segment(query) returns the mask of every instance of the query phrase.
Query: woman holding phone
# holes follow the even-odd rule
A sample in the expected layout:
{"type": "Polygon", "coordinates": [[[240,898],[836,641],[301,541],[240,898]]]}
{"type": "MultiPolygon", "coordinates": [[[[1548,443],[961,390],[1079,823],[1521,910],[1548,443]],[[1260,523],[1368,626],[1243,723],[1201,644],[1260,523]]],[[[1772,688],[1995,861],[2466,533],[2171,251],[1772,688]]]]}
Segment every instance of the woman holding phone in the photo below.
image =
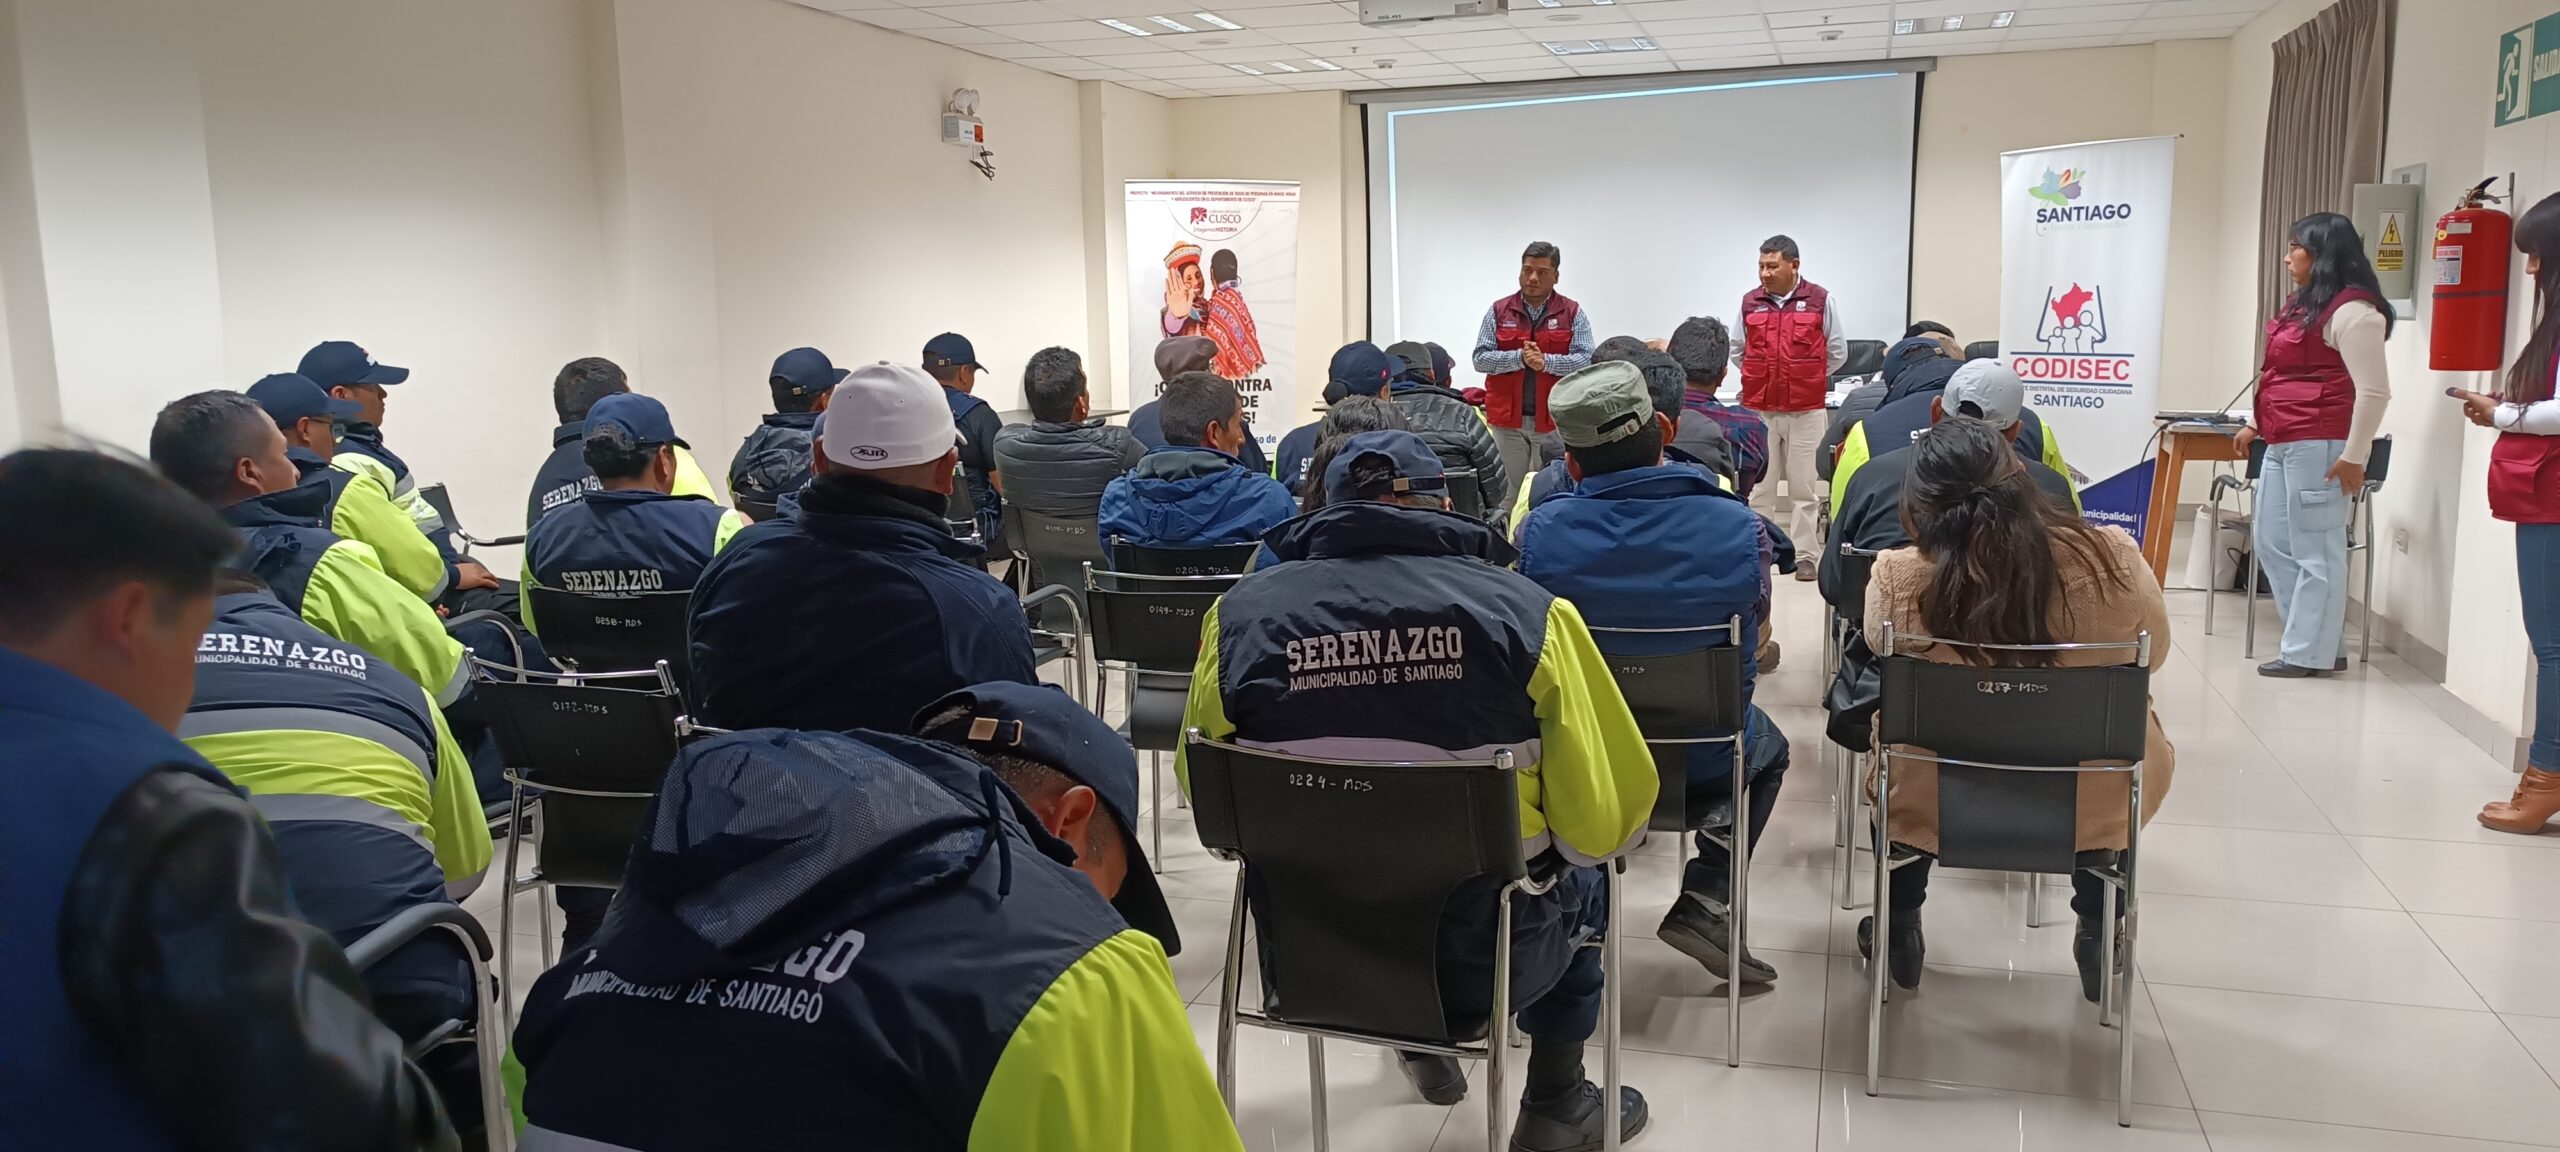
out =
{"type": "Polygon", "coordinates": [[[2560,399],[2554,399],[2555,368],[2560,366],[2560,310],[2552,306],[2560,290],[2560,194],[2539,200],[2519,221],[2513,238],[2537,291],[2535,326],[2495,395],[2448,388],[2474,424],[2500,430],[2488,469],[2488,499],[2492,516],[2516,524],[2516,551],[2524,622],[2537,665],[2534,729],[2526,770],[2511,799],[2486,805],[2477,819],[2488,828],[2528,835],[2540,833],[2560,807],[2560,399]]]}
{"type": "Polygon", "coordinates": [[[2359,234],[2344,214],[2316,213],[2297,221],[2289,231],[2286,268],[2296,289],[2269,323],[2253,414],[2235,439],[2244,452],[2255,438],[2268,443],[2253,523],[2253,540],[2284,623],[2278,658],[2258,667],[2259,675],[2284,678],[2323,677],[2345,668],[2343,629],[2350,501],[2365,485],[2365,465],[2390,395],[2384,344],[2393,324],[2359,234]]]}

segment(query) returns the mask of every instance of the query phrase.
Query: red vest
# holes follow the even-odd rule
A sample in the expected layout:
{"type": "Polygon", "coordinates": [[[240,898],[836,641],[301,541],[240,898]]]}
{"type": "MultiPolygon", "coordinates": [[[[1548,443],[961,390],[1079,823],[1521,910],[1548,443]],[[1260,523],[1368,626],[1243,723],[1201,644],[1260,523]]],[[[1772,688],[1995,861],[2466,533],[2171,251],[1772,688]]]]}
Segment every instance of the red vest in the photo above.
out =
{"type": "MultiPolygon", "coordinates": [[[[1546,401],[1557,376],[1525,370],[1521,372],[1486,377],[1486,412],[1489,425],[1517,429],[1522,427],[1523,396],[1534,387],[1535,431],[1541,434],[1554,430],[1546,401]]],[[[1537,345],[1547,356],[1569,354],[1578,316],[1578,303],[1559,294],[1551,294],[1535,337],[1537,345]]],[[[1517,352],[1529,339],[1529,307],[1517,292],[1493,304],[1496,350],[1517,352]]]]}
{"type": "Polygon", "coordinates": [[[1808,280],[1800,279],[1792,295],[1783,305],[1764,288],[1755,288],[1745,295],[1740,310],[1744,331],[1744,345],[1741,370],[1743,406],[1752,410],[1786,412],[1823,409],[1829,385],[1828,336],[1823,322],[1827,311],[1827,290],[1808,280]]]}
{"type": "Polygon", "coordinates": [[[2289,305],[2268,322],[2266,345],[2253,415],[2261,436],[2271,443],[2311,440],[2345,440],[2349,434],[2356,392],[2341,354],[2326,342],[2324,330],[2337,309],[2357,299],[2379,307],[2381,303],[2363,289],[2351,287],[2341,290],[2319,314],[2305,323],[2303,313],[2289,305]]]}
{"type": "MultiPolygon", "coordinates": [[[[2543,436],[2510,431],[2501,433],[2496,439],[2487,472],[2489,509],[2495,518],[2515,523],[2560,523],[2560,436],[2543,436]]],[[[2552,394],[2547,386],[2545,398],[2552,394]]]]}

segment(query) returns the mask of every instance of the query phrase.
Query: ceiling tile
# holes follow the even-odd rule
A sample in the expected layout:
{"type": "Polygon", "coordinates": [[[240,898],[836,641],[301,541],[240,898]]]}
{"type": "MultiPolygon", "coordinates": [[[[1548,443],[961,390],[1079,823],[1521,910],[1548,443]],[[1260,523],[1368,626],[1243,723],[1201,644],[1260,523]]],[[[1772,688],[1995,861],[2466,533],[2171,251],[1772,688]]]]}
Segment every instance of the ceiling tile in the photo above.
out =
{"type": "Polygon", "coordinates": [[[1433,53],[1444,61],[1458,63],[1472,70],[1475,63],[1494,60],[1539,59],[1551,57],[1552,53],[1536,42],[1521,37],[1509,44],[1474,48],[1440,49],[1433,53]]]}
{"type": "Polygon", "coordinates": [[[1568,75],[1572,71],[1563,65],[1551,54],[1545,54],[1543,58],[1478,61],[1464,65],[1465,70],[1479,76],[1500,75],[1507,79],[1520,78],[1529,73],[1568,75]]]}
{"type": "Polygon", "coordinates": [[[1459,32],[1416,32],[1407,34],[1402,38],[1418,47],[1435,50],[1517,45],[1525,42],[1524,36],[1517,30],[1505,26],[1483,30],[1459,32]]]}
{"type": "Polygon", "coordinates": [[[1739,51],[1768,51],[1771,42],[1765,35],[1745,33],[1653,35],[1654,42],[1667,49],[1688,50],[1723,48],[1739,51]]]}
{"type": "Polygon", "coordinates": [[[955,28],[931,28],[910,30],[908,34],[952,46],[973,47],[988,44],[1012,42],[1010,37],[989,29],[969,27],[955,28]]]}
{"type": "Polygon", "coordinates": [[[2227,39],[2234,30],[2227,28],[2218,30],[2209,28],[2146,31],[2138,24],[2119,38],[2119,43],[2136,44],[2168,40],[2205,39],[2227,39]]]}
{"type": "Polygon", "coordinates": [[[1768,37],[1767,29],[1756,21],[1740,26],[1724,19],[1680,19],[1658,20],[1647,15],[1648,9],[1639,8],[1632,11],[1649,35],[1745,35],[1765,43],[1768,37]]]}
{"type": "Polygon", "coordinates": [[[957,22],[946,20],[929,12],[911,8],[898,8],[844,13],[849,18],[879,27],[902,31],[926,28],[955,28],[961,26],[957,22]]]}
{"type": "Polygon", "coordinates": [[[1611,38],[1642,36],[1648,33],[1634,21],[1612,17],[1601,17],[1575,13],[1553,13],[1543,20],[1534,18],[1516,25],[1522,33],[1534,40],[1611,38]],[[1558,16],[1571,18],[1558,20],[1558,16]]]}
{"type": "Polygon", "coordinates": [[[1091,21],[1087,20],[1007,26],[1006,33],[1027,43],[1041,44],[1115,38],[1141,39],[1091,21]]]}
{"type": "Polygon", "coordinates": [[[1673,51],[1672,59],[1685,68],[1716,69],[1755,67],[1780,63],[1775,52],[1728,53],[1711,50],[1699,51],[1673,51]]]}
{"type": "Polygon", "coordinates": [[[1193,61],[1186,57],[1182,63],[1167,65],[1150,64],[1130,69],[1150,79],[1176,82],[1236,74],[1224,65],[1193,61]]]}
{"type": "Polygon", "coordinates": [[[1066,12],[1044,3],[1019,0],[1021,2],[972,4],[935,8],[934,15],[966,25],[985,27],[1058,21],[1069,16],[1066,12]]]}
{"type": "Polygon", "coordinates": [[[2167,18],[2226,13],[2237,13],[2252,19],[2272,6],[2273,0],[2161,0],[2151,5],[2145,16],[2156,18],[2167,18]]]}
{"type": "Polygon", "coordinates": [[[1595,57],[1577,59],[1572,65],[1573,70],[1580,75],[1612,75],[1672,71],[1676,66],[1668,57],[1658,53],[1634,53],[1623,59],[1595,57]]]}
{"type": "Polygon", "coordinates": [[[1983,5],[1987,2],[1995,3],[1999,0],[1898,0],[1892,6],[1892,19],[1925,19],[1956,15],[1969,15],[1986,10],[1983,5]]]}
{"type": "Polygon", "coordinates": [[[836,13],[903,6],[896,0],[793,0],[793,2],[812,9],[836,13]]]}
{"type": "Polygon", "coordinates": [[[1684,9],[1683,18],[1720,16],[1759,22],[1761,17],[1756,0],[1621,0],[1619,2],[1649,9],[1660,7],[1678,7],[1684,9]]]}
{"type": "Polygon", "coordinates": [[[1314,54],[1293,46],[1277,45],[1260,45],[1219,48],[1195,48],[1188,55],[1199,61],[1222,65],[1233,63],[1253,63],[1274,57],[1293,58],[1314,54]]]}
{"type": "Polygon", "coordinates": [[[1892,17],[1890,5],[1832,6],[1806,11],[1770,11],[1766,16],[1767,23],[1772,29],[1825,26],[1846,26],[1863,23],[1888,23],[1892,17]]]}
{"type": "Polygon", "coordinates": [[[2021,9],[2013,22],[2014,28],[2133,19],[2152,6],[2144,3],[2098,3],[2060,8],[2021,9]]]}
{"type": "Polygon", "coordinates": [[[1063,49],[1046,45],[1025,44],[1019,41],[999,41],[967,45],[971,51],[994,58],[1022,62],[1035,67],[1042,67],[1041,61],[1066,59],[1063,49]]]}
{"type": "Polygon", "coordinates": [[[1104,68],[1061,68],[1052,70],[1056,74],[1064,77],[1081,80],[1106,80],[1118,82],[1135,81],[1142,77],[1121,70],[1104,68]]]}
{"type": "Polygon", "coordinates": [[[1883,21],[1866,21],[1840,24],[1772,27],[1771,38],[1782,43],[1820,41],[1826,34],[1837,33],[1843,38],[1856,39],[1886,36],[1890,33],[1890,23],[1883,21]]]}
{"type": "Polygon", "coordinates": [[[1303,4],[1278,8],[1258,9],[1248,14],[1240,13],[1234,21],[1253,28],[1305,27],[1333,24],[1357,25],[1356,8],[1338,4],[1303,4]]]}
{"type": "MultiPolygon", "coordinates": [[[[1917,56],[1946,56],[1990,54],[2002,51],[2002,45],[1994,40],[1950,43],[1936,43],[1923,48],[1904,49],[1901,43],[1897,43],[1894,55],[1906,57],[1917,56]]],[[[1900,40],[1926,39],[1933,41],[1945,41],[1946,37],[1933,36],[1924,38],[1907,37],[1900,40]]]]}
{"type": "Polygon", "coordinates": [[[2248,22],[2251,17],[2238,13],[2220,13],[2207,15],[2157,18],[2148,14],[2136,20],[2130,31],[2137,33],[2152,32],[2213,31],[2229,32],[2248,22]]]}
{"type": "Polygon", "coordinates": [[[1787,51],[1782,54],[1783,61],[1788,64],[1801,64],[1860,61],[1884,59],[1886,55],[1882,46],[1873,49],[1841,51],[1837,50],[1821,51],[1787,51]]]}
{"type": "MultiPolygon", "coordinates": [[[[2027,41],[2033,51],[2064,50],[2107,47],[2118,44],[2117,36],[2105,36],[2027,41]]],[[[2014,41],[2006,46],[2011,52],[2020,50],[2014,41]]]]}
{"type": "Polygon", "coordinates": [[[1259,77],[1231,71],[1226,78],[1211,78],[1184,82],[1184,86],[1199,92],[1211,94],[1240,94],[1277,92],[1283,90],[1280,86],[1259,77]]]}
{"type": "MultiPolygon", "coordinates": [[[[2100,36],[2113,37],[2127,30],[2133,22],[2126,20],[2109,20],[2089,23],[2035,26],[2016,26],[2008,30],[2007,44],[2015,45],[2051,39],[2083,39],[2100,36]]],[[[2015,50],[2031,51],[2035,48],[2011,48],[2015,50]]]]}
{"type": "Polygon", "coordinates": [[[1413,54],[1422,51],[1408,42],[1392,36],[1368,35],[1322,41],[1293,39],[1289,42],[1313,55],[1330,59],[1347,67],[1356,61],[1413,54]]]}
{"type": "Polygon", "coordinates": [[[1695,6],[1697,0],[1665,0],[1665,2],[1627,5],[1625,14],[1650,26],[1662,23],[1677,22],[1695,26],[1682,29],[1683,31],[1702,32],[1765,31],[1767,24],[1757,16],[1743,17],[1720,15],[1695,6]]]}

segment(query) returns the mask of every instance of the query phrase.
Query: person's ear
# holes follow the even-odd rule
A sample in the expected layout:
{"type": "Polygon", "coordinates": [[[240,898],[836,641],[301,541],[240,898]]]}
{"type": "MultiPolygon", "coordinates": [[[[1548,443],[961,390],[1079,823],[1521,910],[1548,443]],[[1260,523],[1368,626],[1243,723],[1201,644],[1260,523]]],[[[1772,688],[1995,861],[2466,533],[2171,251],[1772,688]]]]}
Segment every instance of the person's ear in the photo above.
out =
{"type": "Polygon", "coordinates": [[[2014,439],[2019,433],[2023,426],[2023,418],[2011,422],[2003,431],[2004,438],[2014,439]]]}
{"type": "Polygon", "coordinates": [[[143,640],[158,617],[158,599],[148,584],[137,580],[120,584],[92,602],[87,623],[94,641],[130,661],[140,655],[143,640]]]}
{"type": "Polygon", "coordinates": [[[810,409],[810,413],[823,413],[832,399],[832,388],[822,390],[817,394],[810,409]]]}
{"type": "Polygon", "coordinates": [[[1093,842],[1092,825],[1099,807],[1098,794],[1088,786],[1074,785],[1065,790],[1051,805],[1040,813],[1044,825],[1051,833],[1074,849],[1081,860],[1086,845],[1093,842]]]}
{"type": "Polygon", "coordinates": [[[1676,421],[1671,413],[1657,410],[1655,417],[1660,433],[1662,442],[1667,445],[1672,442],[1676,434],[1676,421]]]}
{"type": "Polygon", "coordinates": [[[258,463],[253,457],[240,457],[235,460],[232,472],[236,486],[252,492],[263,492],[263,484],[258,463]]]}
{"type": "Polygon", "coordinates": [[[349,401],[360,401],[360,395],[354,387],[347,385],[336,385],[329,388],[329,394],[334,398],[349,401]]]}
{"type": "Polygon", "coordinates": [[[1945,415],[1943,396],[1933,396],[1930,403],[1931,423],[1943,422],[1945,415]]]}
{"type": "Polygon", "coordinates": [[[670,489],[677,473],[676,450],[672,444],[660,446],[651,466],[651,478],[657,486],[670,489]]]}

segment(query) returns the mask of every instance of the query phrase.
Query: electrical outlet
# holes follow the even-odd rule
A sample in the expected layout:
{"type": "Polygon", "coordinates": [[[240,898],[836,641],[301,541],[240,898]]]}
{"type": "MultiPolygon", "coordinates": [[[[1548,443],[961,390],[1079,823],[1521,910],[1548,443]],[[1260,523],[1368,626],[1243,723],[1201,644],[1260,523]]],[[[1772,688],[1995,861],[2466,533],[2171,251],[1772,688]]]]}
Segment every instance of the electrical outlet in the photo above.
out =
{"type": "Polygon", "coordinates": [[[2395,552],[2404,554],[2408,551],[2409,543],[2409,531],[2405,528],[2395,528],[2392,535],[2392,545],[2395,552]]]}

